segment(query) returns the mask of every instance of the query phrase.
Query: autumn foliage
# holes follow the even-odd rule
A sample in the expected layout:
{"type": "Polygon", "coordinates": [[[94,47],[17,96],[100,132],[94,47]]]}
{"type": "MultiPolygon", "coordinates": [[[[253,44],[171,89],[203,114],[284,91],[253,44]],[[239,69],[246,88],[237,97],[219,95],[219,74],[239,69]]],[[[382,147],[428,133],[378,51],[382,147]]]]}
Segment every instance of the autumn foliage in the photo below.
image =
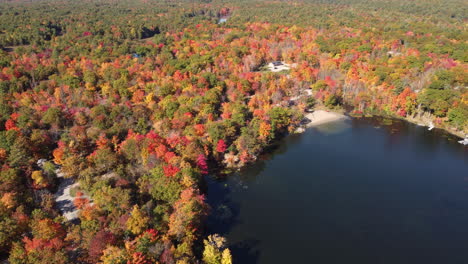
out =
{"type": "Polygon", "coordinates": [[[88,1],[59,0],[5,3],[0,8],[0,255],[9,255],[9,263],[159,263],[232,263],[230,253],[219,236],[205,239],[202,260],[197,259],[197,250],[202,248],[203,227],[208,208],[203,192],[203,178],[237,169],[256,160],[266,148],[301,125],[304,113],[316,107],[335,109],[345,107],[355,114],[375,114],[409,119],[427,116],[439,126],[458,133],[468,132],[468,90],[466,44],[463,38],[463,11],[451,3],[418,0],[410,10],[402,10],[403,1],[337,0],[338,4],[280,1],[259,1],[251,5],[235,0],[221,3],[201,1],[169,5],[164,1],[101,1],[98,8],[88,1]],[[74,203],[55,202],[59,186],[68,181],[77,184],[70,191],[74,203]],[[280,72],[269,72],[267,65],[274,60],[290,64],[290,69],[280,72]],[[64,210],[75,210],[78,218],[70,223],[62,216],[64,210]],[[220,18],[229,20],[218,24],[220,18]]]}

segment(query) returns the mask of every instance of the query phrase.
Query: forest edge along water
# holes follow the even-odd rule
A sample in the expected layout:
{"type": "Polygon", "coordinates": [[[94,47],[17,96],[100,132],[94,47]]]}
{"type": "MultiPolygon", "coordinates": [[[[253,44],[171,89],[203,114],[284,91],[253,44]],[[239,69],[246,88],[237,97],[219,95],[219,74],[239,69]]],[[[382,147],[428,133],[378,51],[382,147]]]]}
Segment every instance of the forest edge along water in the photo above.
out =
{"type": "Polygon", "coordinates": [[[468,135],[468,59],[466,51],[466,0],[430,1],[339,0],[303,1],[230,0],[226,1],[84,0],[15,0],[0,3],[0,263],[23,264],[111,263],[212,264],[252,263],[396,263],[463,263],[467,258],[465,164],[466,148],[456,140],[446,141],[438,128],[468,135]],[[354,116],[383,115],[406,119],[422,126],[415,127],[384,119],[373,123],[364,118],[325,123],[320,113],[334,119],[333,112],[309,111],[328,109],[346,110],[348,104],[354,116]],[[209,174],[228,174],[240,168],[244,169],[220,180],[204,179],[209,174]],[[205,233],[209,208],[207,196],[212,206],[209,230],[205,233]],[[321,125],[305,130],[320,121],[321,125]]]}
{"type": "Polygon", "coordinates": [[[389,263],[463,263],[468,254],[465,249],[468,244],[468,228],[465,224],[468,218],[468,148],[457,143],[458,138],[440,129],[429,130],[402,120],[379,117],[363,118],[340,119],[308,129],[302,134],[293,134],[278,142],[274,150],[261,156],[257,162],[232,175],[216,179],[208,176],[208,202],[212,208],[207,233],[219,233],[227,238],[235,263],[389,263]]]}

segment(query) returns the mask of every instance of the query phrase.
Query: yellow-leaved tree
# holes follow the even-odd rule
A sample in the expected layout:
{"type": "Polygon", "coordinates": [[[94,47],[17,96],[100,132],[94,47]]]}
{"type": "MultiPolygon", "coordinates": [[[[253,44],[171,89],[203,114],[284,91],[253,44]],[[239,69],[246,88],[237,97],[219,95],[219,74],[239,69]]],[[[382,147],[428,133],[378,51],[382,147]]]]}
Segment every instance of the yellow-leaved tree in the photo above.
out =
{"type": "Polygon", "coordinates": [[[216,234],[208,236],[204,243],[205,246],[203,254],[203,262],[206,264],[232,264],[232,257],[229,249],[225,247],[226,241],[224,237],[223,237],[216,234]]]}
{"type": "Polygon", "coordinates": [[[132,210],[131,215],[126,224],[128,230],[131,232],[136,235],[140,234],[147,228],[149,220],[149,217],[136,205],[135,205],[132,210]]]}
{"type": "Polygon", "coordinates": [[[34,183],[38,188],[42,188],[47,186],[48,185],[48,181],[47,180],[44,176],[42,172],[42,171],[37,170],[32,172],[31,177],[34,181],[34,183]]]}

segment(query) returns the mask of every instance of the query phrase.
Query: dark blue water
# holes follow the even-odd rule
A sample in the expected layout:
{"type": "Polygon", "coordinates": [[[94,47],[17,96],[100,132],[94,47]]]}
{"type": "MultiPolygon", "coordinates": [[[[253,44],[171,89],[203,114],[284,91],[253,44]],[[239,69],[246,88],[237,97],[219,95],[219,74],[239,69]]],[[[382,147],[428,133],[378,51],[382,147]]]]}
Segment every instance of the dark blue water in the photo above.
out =
{"type": "Polygon", "coordinates": [[[456,143],[457,139],[437,130],[429,131],[425,128],[398,121],[385,125],[377,119],[354,119],[343,122],[328,124],[307,130],[304,134],[289,136],[279,144],[275,150],[244,170],[223,180],[208,179],[208,199],[213,211],[208,222],[208,233],[219,233],[227,237],[234,259],[234,263],[319,263],[333,264],[354,263],[365,264],[468,263],[468,148],[456,143]]]}

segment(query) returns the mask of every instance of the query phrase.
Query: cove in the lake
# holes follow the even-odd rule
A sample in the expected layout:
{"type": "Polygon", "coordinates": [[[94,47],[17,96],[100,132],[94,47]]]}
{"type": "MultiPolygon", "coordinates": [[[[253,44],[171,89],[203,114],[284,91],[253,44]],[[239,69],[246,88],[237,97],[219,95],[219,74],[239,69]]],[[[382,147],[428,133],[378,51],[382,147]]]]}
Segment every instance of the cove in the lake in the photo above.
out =
{"type": "Polygon", "coordinates": [[[291,135],[281,141],[273,153],[266,155],[254,164],[224,179],[208,178],[208,200],[212,208],[208,223],[208,233],[219,233],[226,237],[233,254],[234,263],[259,263],[263,264],[288,263],[353,263],[366,264],[467,263],[468,257],[468,148],[457,143],[456,138],[436,129],[432,131],[402,121],[384,122],[378,118],[366,119],[354,119],[326,124],[310,129],[299,135],[291,135]]]}

